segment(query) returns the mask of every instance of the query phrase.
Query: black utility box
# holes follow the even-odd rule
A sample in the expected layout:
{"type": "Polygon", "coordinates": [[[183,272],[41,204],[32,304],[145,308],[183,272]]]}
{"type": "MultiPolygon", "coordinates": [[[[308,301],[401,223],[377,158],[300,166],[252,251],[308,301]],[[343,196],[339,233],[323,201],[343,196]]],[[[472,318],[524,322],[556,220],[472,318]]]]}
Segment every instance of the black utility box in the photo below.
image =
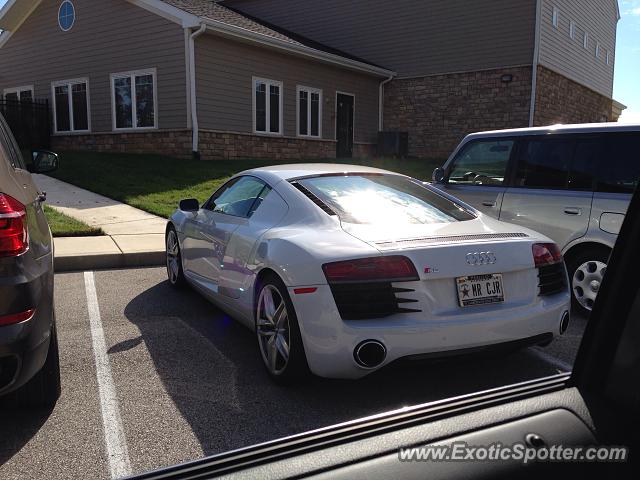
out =
{"type": "Polygon", "coordinates": [[[408,132],[389,131],[378,132],[378,148],[377,146],[378,156],[406,158],[408,155],[408,132]]]}

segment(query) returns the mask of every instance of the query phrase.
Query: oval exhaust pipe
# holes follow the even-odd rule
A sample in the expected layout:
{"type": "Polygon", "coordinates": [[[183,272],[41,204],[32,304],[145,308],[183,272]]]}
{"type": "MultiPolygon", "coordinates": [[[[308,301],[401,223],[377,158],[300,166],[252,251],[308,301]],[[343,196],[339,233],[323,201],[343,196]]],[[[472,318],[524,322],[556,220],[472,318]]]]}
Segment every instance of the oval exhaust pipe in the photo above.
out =
{"type": "Polygon", "coordinates": [[[569,323],[570,316],[568,311],[565,311],[562,316],[559,329],[559,333],[562,335],[567,331],[569,323]]]}
{"type": "Polygon", "coordinates": [[[375,368],[382,364],[386,357],[387,352],[385,346],[380,342],[376,340],[365,340],[356,346],[354,350],[354,358],[357,364],[367,369],[375,368]]]}

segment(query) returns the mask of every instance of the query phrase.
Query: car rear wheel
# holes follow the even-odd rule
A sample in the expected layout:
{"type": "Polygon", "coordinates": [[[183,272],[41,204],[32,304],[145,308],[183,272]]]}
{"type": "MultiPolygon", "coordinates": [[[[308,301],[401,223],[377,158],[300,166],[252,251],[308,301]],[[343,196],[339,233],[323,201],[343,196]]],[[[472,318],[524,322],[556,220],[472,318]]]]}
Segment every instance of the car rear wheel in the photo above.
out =
{"type": "Polygon", "coordinates": [[[309,371],[296,314],[286,288],[282,281],[274,276],[269,276],[259,285],[256,306],[255,327],[258,344],[262,360],[271,378],[278,383],[289,384],[308,376],[309,371]]]}
{"type": "Polygon", "coordinates": [[[589,315],[593,307],[603,279],[606,272],[609,252],[604,249],[593,248],[585,251],[570,259],[568,263],[569,276],[572,290],[573,303],[575,308],[584,315],[589,315]]]}
{"type": "Polygon", "coordinates": [[[61,394],[61,384],[59,360],[59,355],[56,324],[54,320],[51,332],[47,357],[41,370],[27,383],[15,392],[13,400],[17,406],[24,406],[40,408],[50,408],[54,406],[61,394]]]}
{"type": "Polygon", "coordinates": [[[182,261],[180,248],[177,233],[173,227],[170,227],[167,233],[166,240],[166,264],[169,283],[174,287],[179,288],[184,287],[185,283],[186,283],[182,266],[182,261]]]}

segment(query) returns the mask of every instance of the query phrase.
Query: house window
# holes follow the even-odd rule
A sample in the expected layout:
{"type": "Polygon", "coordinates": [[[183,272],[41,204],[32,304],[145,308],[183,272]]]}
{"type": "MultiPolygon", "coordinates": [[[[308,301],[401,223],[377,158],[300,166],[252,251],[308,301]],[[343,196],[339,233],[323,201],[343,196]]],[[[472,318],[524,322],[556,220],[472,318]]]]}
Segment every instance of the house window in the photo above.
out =
{"type": "Polygon", "coordinates": [[[583,47],[586,49],[588,49],[588,41],[589,37],[587,32],[584,33],[583,42],[583,47]]]}
{"type": "Polygon", "coordinates": [[[552,23],[555,28],[558,28],[559,26],[559,11],[557,7],[553,7],[552,18],[552,23]]]}
{"type": "Polygon", "coordinates": [[[253,100],[254,122],[254,132],[277,135],[282,134],[282,82],[257,78],[253,78],[253,100]]]}
{"type": "Polygon", "coordinates": [[[322,90],[301,86],[297,86],[297,102],[298,136],[321,137],[322,109],[322,90]]]}
{"type": "Polygon", "coordinates": [[[157,122],[156,115],[157,107],[156,84],[156,74],[155,70],[120,73],[111,75],[112,91],[112,113],[114,130],[129,129],[150,129],[157,128],[157,122]]]}
{"type": "Polygon", "coordinates": [[[609,65],[611,64],[611,54],[609,50],[607,50],[606,53],[606,64],[609,65]]]}
{"type": "Polygon", "coordinates": [[[570,21],[570,25],[569,34],[571,39],[575,41],[576,25],[574,21],[570,21]]]}
{"type": "Polygon", "coordinates": [[[22,86],[24,87],[8,88],[3,91],[4,99],[11,101],[24,101],[29,102],[33,101],[34,93],[34,86],[22,86]]]}
{"type": "Polygon", "coordinates": [[[58,22],[60,27],[62,31],[69,31],[73,26],[75,22],[75,10],[74,6],[70,0],[64,0],[60,6],[58,14],[58,22]]]}
{"type": "Polygon", "coordinates": [[[88,79],[77,79],[54,82],[52,85],[52,90],[54,114],[54,133],[77,132],[86,132],[90,130],[89,125],[89,118],[88,79]]]}
{"type": "Polygon", "coordinates": [[[599,58],[600,54],[600,46],[599,42],[596,42],[595,54],[596,58],[599,58]]]}

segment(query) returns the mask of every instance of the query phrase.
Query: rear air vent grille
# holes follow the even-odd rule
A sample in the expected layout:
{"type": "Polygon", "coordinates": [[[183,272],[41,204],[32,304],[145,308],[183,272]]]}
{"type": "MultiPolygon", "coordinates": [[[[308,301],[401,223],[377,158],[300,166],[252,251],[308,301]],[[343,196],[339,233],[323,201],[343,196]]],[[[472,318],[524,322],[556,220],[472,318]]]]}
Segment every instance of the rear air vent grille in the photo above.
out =
{"type": "Polygon", "coordinates": [[[407,298],[401,298],[397,294],[413,292],[413,289],[393,287],[390,282],[365,282],[363,283],[354,283],[334,284],[330,286],[335,301],[342,319],[347,320],[359,320],[383,318],[399,313],[419,312],[422,310],[410,308],[418,300],[407,298]]]}
{"type": "Polygon", "coordinates": [[[375,245],[384,248],[392,248],[410,246],[419,246],[432,243],[451,242],[465,242],[481,240],[489,240],[513,238],[525,238],[529,236],[524,233],[515,232],[513,233],[477,234],[463,235],[441,236],[427,237],[408,239],[404,239],[393,241],[376,242],[375,245]]]}
{"type": "Polygon", "coordinates": [[[301,184],[297,182],[292,182],[292,185],[302,193],[325,212],[330,215],[335,216],[336,214],[330,207],[319,198],[301,184]]]}
{"type": "Polygon", "coordinates": [[[543,266],[538,269],[539,287],[539,295],[544,296],[551,295],[565,291],[567,287],[565,267],[563,262],[559,262],[554,264],[543,266]]]}

